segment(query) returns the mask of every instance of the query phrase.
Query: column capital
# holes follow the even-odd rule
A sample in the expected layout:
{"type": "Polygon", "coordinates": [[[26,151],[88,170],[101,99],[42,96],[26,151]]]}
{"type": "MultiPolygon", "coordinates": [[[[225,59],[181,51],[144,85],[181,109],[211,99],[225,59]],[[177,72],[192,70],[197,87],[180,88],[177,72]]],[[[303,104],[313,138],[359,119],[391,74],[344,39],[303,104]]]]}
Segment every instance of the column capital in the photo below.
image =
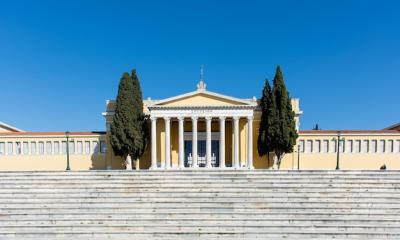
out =
{"type": "Polygon", "coordinates": [[[206,121],[211,121],[212,119],[212,117],[211,116],[207,116],[205,117],[206,121]]]}
{"type": "Polygon", "coordinates": [[[235,121],[239,120],[240,117],[238,116],[234,116],[232,117],[235,121]]]}
{"type": "Polygon", "coordinates": [[[221,121],[225,121],[226,119],[226,117],[224,116],[219,116],[219,120],[221,121]]]}
{"type": "Polygon", "coordinates": [[[176,118],[180,121],[183,121],[184,119],[184,117],[183,116],[179,116],[176,118]]]}
{"type": "Polygon", "coordinates": [[[157,119],[158,118],[154,116],[150,116],[151,121],[156,121],[157,119]]]}
{"type": "Polygon", "coordinates": [[[170,121],[171,118],[169,117],[164,117],[162,118],[166,121],[170,121]]]}
{"type": "Polygon", "coordinates": [[[197,121],[198,119],[198,117],[196,116],[191,116],[192,121],[197,121]]]}

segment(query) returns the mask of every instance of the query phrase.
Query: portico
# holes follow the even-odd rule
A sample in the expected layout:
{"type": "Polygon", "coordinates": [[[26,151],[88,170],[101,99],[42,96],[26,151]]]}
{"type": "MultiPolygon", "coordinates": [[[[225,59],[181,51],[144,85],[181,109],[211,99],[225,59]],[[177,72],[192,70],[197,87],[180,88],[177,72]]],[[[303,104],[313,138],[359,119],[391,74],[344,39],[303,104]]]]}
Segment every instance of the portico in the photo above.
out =
{"type": "Polygon", "coordinates": [[[201,81],[197,87],[197,91],[164,100],[158,101],[148,106],[151,123],[151,165],[150,169],[193,168],[222,168],[231,167],[236,169],[241,168],[246,168],[253,169],[253,118],[254,110],[257,105],[256,100],[246,100],[238,99],[206,91],[205,84],[201,81]],[[174,133],[171,133],[171,123],[178,123],[178,160],[176,165],[171,160],[171,138],[174,133]],[[165,144],[164,151],[164,161],[158,158],[157,149],[157,144],[162,142],[165,144]],[[226,137],[232,134],[231,141],[232,146],[228,147],[232,150],[231,159],[227,159],[226,148],[227,146],[226,137]],[[246,157],[244,158],[239,155],[241,143],[246,145],[246,157]],[[164,126],[164,136],[159,136],[157,128],[161,122],[164,126]],[[245,125],[245,137],[241,136],[239,127],[245,125]],[[232,133],[227,133],[226,127],[227,122],[230,126],[232,133]],[[205,126],[199,132],[199,124],[205,126]],[[157,139],[157,137],[163,137],[166,139],[157,139]]]}

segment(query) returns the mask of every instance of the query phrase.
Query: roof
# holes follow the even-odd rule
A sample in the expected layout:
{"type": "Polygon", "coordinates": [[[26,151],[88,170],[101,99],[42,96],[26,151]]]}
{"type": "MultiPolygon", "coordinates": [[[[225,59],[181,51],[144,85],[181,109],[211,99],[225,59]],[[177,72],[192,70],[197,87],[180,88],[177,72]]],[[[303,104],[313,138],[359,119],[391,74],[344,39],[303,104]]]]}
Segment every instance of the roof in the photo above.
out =
{"type": "Polygon", "coordinates": [[[385,130],[400,130],[400,122],[395,124],[394,124],[384,129],[385,130]]]}
{"type": "MultiPolygon", "coordinates": [[[[65,135],[66,133],[62,131],[48,131],[44,132],[4,132],[0,133],[0,136],[6,136],[4,135],[11,136],[9,135],[20,136],[39,136],[47,135],[51,136],[60,135],[65,135]]],[[[69,135],[75,135],[73,136],[80,135],[99,135],[106,134],[106,132],[102,131],[73,131],[69,132],[69,135]]]]}
{"type": "Polygon", "coordinates": [[[6,129],[7,129],[13,132],[24,132],[24,131],[13,126],[7,124],[3,122],[0,122],[0,127],[6,129]]]}
{"type": "Polygon", "coordinates": [[[340,131],[341,134],[400,134],[400,132],[396,130],[300,130],[299,133],[302,134],[336,134],[340,131]]]}

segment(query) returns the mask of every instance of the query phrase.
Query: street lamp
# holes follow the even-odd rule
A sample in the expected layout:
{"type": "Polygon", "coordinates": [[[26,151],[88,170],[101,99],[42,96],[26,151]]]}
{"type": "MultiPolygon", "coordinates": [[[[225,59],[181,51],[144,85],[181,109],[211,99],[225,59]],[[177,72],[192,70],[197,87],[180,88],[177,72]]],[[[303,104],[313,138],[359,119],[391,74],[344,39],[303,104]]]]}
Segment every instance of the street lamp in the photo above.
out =
{"type": "Polygon", "coordinates": [[[67,160],[67,164],[66,171],[70,171],[70,167],[69,154],[69,138],[70,132],[68,131],[65,132],[66,138],[66,148],[67,160]]]}
{"type": "Polygon", "coordinates": [[[298,153],[297,166],[298,171],[299,169],[300,155],[300,143],[298,146],[298,153]]]}
{"type": "Polygon", "coordinates": [[[341,138],[340,140],[341,134],[341,133],[339,130],[337,133],[337,157],[336,170],[339,170],[339,165],[340,149],[340,144],[341,138]]]}

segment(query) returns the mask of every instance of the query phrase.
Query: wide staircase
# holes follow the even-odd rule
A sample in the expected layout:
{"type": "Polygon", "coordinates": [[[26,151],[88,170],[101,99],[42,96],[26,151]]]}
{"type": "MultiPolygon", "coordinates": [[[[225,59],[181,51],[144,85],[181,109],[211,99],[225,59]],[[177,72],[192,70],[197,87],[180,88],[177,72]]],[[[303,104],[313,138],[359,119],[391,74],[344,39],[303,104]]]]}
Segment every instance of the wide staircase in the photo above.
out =
{"type": "Polygon", "coordinates": [[[296,239],[400,239],[400,171],[312,171],[226,170],[170,171],[95,171],[73,172],[0,172],[0,239],[147,239],[296,239]]]}

